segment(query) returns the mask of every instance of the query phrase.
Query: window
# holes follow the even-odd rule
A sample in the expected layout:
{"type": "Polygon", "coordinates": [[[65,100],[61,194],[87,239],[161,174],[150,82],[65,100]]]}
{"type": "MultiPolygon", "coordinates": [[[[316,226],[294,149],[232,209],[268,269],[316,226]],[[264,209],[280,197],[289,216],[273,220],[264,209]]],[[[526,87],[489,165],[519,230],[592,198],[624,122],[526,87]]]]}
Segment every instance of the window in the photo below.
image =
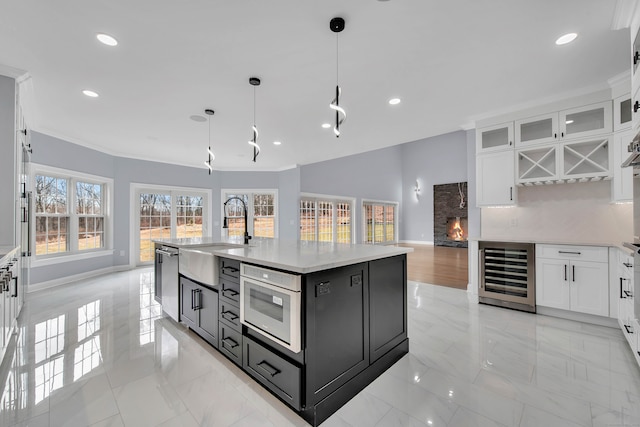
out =
{"type": "Polygon", "coordinates": [[[35,251],[36,257],[40,257],[87,252],[108,248],[110,237],[106,234],[110,218],[107,203],[112,185],[112,180],[49,167],[34,165],[34,177],[35,251]]]}
{"type": "Polygon", "coordinates": [[[397,243],[397,215],[398,203],[394,202],[384,202],[364,201],[363,205],[364,243],[375,244],[384,244],[397,243]]]}
{"type": "Polygon", "coordinates": [[[137,255],[136,264],[151,263],[154,259],[154,240],[176,238],[203,237],[209,235],[206,225],[210,219],[209,210],[210,190],[182,188],[177,188],[132,184],[132,195],[135,199],[131,205],[137,205],[137,216],[133,221],[138,227],[134,251],[137,255]]]}
{"type": "Polygon", "coordinates": [[[318,241],[344,243],[352,243],[353,241],[353,200],[338,199],[331,196],[325,196],[303,195],[300,201],[300,240],[307,241],[318,241]]]}
{"type": "Polygon", "coordinates": [[[255,237],[260,237],[273,238],[277,237],[277,222],[276,218],[277,208],[277,190],[258,191],[228,190],[222,190],[223,197],[222,201],[223,217],[227,216],[228,234],[229,237],[240,237],[244,235],[244,210],[243,201],[247,208],[248,224],[248,233],[255,237]],[[227,202],[226,208],[223,204],[227,202]]]}

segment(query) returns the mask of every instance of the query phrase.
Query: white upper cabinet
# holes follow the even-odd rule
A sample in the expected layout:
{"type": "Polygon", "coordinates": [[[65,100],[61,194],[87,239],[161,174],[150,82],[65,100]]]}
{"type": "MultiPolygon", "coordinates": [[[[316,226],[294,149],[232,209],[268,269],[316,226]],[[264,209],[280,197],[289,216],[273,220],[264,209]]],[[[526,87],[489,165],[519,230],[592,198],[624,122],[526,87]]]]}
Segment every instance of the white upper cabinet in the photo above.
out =
{"type": "Polygon", "coordinates": [[[515,128],[516,146],[524,146],[532,144],[536,144],[557,141],[558,115],[557,112],[515,121],[515,128]]]}
{"type": "Polygon", "coordinates": [[[477,153],[484,152],[499,151],[507,149],[512,149],[514,145],[514,129],[513,122],[500,124],[477,129],[476,134],[477,153]]]}
{"type": "Polygon", "coordinates": [[[515,138],[517,147],[523,147],[534,144],[538,144],[610,133],[612,129],[612,105],[611,100],[599,103],[570,109],[515,121],[515,138]]]}
{"type": "Polygon", "coordinates": [[[608,101],[600,103],[566,110],[559,112],[559,127],[560,133],[559,137],[564,139],[578,137],[585,137],[612,132],[612,103],[608,101]]]}
{"type": "Polygon", "coordinates": [[[628,129],[631,127],[632,115],[632,103],[630,94],[625,94],[625,95],[615,98],[613,102],[613,127],[615,132],[628,129]]]}
{"type": "Polygon", "coordinates": [[[516,190],[514,186],[514,152],[511,150],[499,152],[476,155],[476,172],[477,206],[512,206],[516,205],[516,190]]]}

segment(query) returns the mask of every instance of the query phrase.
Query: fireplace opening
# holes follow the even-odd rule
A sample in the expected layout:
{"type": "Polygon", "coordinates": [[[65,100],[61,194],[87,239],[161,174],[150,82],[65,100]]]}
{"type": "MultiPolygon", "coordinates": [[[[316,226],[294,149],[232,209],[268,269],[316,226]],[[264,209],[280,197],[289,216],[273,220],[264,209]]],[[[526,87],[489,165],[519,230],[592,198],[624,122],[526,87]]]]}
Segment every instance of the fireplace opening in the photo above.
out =
{"type": "Polygon", "coordinates": [[[467,241],[468,237],[468,219],[465,217],[451,217],[447,219],[447,240],[454,241],[467,241]]]}

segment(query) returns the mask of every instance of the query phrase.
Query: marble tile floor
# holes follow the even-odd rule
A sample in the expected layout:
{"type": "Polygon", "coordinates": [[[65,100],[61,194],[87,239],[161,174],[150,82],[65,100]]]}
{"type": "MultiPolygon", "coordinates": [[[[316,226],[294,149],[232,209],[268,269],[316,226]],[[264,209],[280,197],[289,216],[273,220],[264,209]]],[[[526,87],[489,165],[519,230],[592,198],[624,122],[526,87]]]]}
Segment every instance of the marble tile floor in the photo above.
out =
{"type": "MultiPolygon", "coordinates": [[[[0,426],[235,426],[306,426],[303,420],[195,334],[162,315],[161,307],[153,301],[153,274],[150,267],[102,276],[29,295],[20,318],[19,330],[0,369],[0,426]]],[[[329,418],[322,426],[522,426],[640,426],[640,372],[620,330],[471,303],[466,291],[414,282],[409,283],[409,321],[410,353],[329,418]]]]}

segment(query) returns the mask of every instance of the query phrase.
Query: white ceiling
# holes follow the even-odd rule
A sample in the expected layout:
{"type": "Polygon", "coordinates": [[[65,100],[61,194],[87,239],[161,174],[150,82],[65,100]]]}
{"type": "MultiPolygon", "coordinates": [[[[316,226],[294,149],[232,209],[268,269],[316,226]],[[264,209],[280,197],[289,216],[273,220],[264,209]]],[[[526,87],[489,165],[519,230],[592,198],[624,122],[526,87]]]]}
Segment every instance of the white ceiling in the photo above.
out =
{"type": "Polygon", "coordinates": [[[233,0],[22,0],[3,2],[0,11],[0,64],[30,73],[29,121],[31,129],[113,154],[205,168],[209,124],[189,119],[210,107],[216,112],[211,121],[216,169],[273,170],[344,156],[454,131],[485,114],[598,85],[629,69],[629,29],[611,30],[617,2],[600,0],[233,0]],[[341,103],[349,113],[339,140],[320,125],[333,119],[329,105],[336,85],[336,35],[329,30],[329,20],[337,15],[345,18],[346,28],[339,36],[341,103]],[[253,75],[263,80],[256,90],[256,120],[262,152],[254,165],[249,144],[253,111],[253,88],[247,81],[253,75]],[[111,34],[120,42],[115,48],[104,46],[94,38],[99,31],[111,34]],[[554,40],[566,32],[578,32],[578,39],[570,45],[556,46],[554,40]],[[97,91],[101,97],[92,100],[81,93],[84,88],[97,91]],[[392,107],[386,102],[393,97],[401,97],[402,104],[392,107]]]}

